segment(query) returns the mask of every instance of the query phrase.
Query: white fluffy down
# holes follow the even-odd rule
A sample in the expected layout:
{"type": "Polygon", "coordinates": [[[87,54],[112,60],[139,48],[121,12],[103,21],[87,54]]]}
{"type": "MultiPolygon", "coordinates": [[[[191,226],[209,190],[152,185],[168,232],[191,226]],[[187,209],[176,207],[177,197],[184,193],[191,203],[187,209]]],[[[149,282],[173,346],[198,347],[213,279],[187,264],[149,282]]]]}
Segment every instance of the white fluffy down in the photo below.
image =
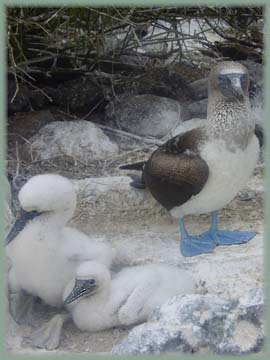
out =
{"type": "MultiPolygon", "coordinates": [[[[95,279],[98,288],[90,295],[77,299],[74,303],[70,303],[67,307],[71,311],[73,319],[77,327],[82,330],[92,332],[123,325],[130,325],[146,321],[153,309],[175,295],[180,294],[194,293],[194,285],[193,280],[187,272],[176,267],[160,264],[145,265],[126,268],[122,270],[111,280],[109,271],[101,264],[94,262],[86,262],[78,267],[76,279],[95,279]]],[[[75,278],[67,286],[64,292],[63,300],[66,299],[72,290],[75,283],[75,278]]]]}
{"type": "Polygon", "coordinates": [[[61,212],[68,210],[73,213],[76,207],[76,194],[72,184],[69,180],[59,175],[55,174],[45,174],[41,175],[37,175],[30,178],[27,182],[21,189],[18,196],[21,206],[24,210],[29,211],[36,210],[41,212],[44,211],[57,211],[61,212]]]}
{"type": "Polygon", "coordinates": [[[76,206],[76,195],[73,186],[69,180],[59,175],[47,174],[34,176],[23,186],[19,194],[19,199],[22,207],[29,211],[36,210],[44,213],[30,221],[11,243],[6,247],[7,255],[11,262],[11,268],[8,275],[9,290],[13,293],[23,290],[44,300],[48,304],[54,306],[61,306],[64,287],[70,279],[74,277],[75,270],[82,261],[89,260],[97,260],[110,267],[112,259],[112,249],[106,244],[93,241],[87,236],[78,230],[65,226],[67,222],[72,216],[76,206]]]}

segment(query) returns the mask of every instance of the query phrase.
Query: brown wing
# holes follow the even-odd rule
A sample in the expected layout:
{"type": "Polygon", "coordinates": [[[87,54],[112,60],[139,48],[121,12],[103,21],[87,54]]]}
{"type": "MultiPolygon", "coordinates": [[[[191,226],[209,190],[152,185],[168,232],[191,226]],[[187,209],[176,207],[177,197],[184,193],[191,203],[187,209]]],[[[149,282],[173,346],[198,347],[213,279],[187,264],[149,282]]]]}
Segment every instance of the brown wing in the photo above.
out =
{"type": "Polygon", "coordinates": [[[169,210],[176,206],[180,206],[190,199],[194,195],[198,194],[202,189],[208,178],[209,171],[206,162],[198,155],[198,141],[202,139],[197,129],[188,132],[183,135],[178,136],[170,140],[153,153],[151,157],[146,164],[144,170],[143,175],[146,185],[156,200],[169,210]]]}

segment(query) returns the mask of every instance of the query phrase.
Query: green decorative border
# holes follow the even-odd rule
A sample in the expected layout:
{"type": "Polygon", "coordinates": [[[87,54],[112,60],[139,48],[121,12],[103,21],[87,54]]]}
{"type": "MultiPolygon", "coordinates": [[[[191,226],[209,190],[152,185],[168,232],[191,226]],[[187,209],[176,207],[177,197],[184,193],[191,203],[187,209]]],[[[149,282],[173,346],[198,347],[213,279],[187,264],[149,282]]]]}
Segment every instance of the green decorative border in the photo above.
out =
{"type": "MultiPolygon", "coordinates": [[[[164,0],[96,0],[89,1],[85,0],[57,0],[10,0],[0,1],[0,41],[1,45],[0,58],[0,186],[0,229],[4,228],[4,211],[5,187],[6,185],[4,180],[6,151],[6,119],[7,115],[6,106],[6,47],[5,43],[6,29],[5,10],[6,6],[19,6],[23,5],[30,6],[102,6],[110,5],[119,6],[151,6],[155,5],[172,6],[201,6],[205,5],[212,6],[223,5],[230,6],[265,6],[265,40],[264,73],[265,99],[264,112],[265,146],[264,144],[265,164],[265,173],[264,177],[265,193],[265,201],[264,208],[265,212],[264,253],[265,313],[265,321],[266,339],[263,353],[239,356],[242,359],[270,359],[270,353],[269,341],[270,327],[270,276],[269,271],[270,247],[269,243],[270,225],[270,131],[269,111],[270,109],[269,102],[270,92],[269,88],[270,82],[270,0],[224,0],[220,2],[216,0],[180,0],[176,1],[164,0]]],[[[46,358],[55,359],[62,358],[66,360],[83,359],[129,359],[134,356],[98,355],[87,353],[79,354],[61,353],[15,354],[7,353],[4,346],[5,330],[5,312],[6,306],[5,301],[4,274],[5,264],[4,249],[2,246],[0,253],[0,282],[1,286],[0,299],[0,360],[13,359],[46,358]]],[[[172,355],[136,356],[136,358],[143,359],[157,358],[161,360],[166,359],[183,359],[198,358],[203,360],[212,359],[235,359],[236,356],[227,355],[187,354],[176,354],[172,355]]],[[[2,244],[4,244],[4,240],[2,235],[2,244]]]]}

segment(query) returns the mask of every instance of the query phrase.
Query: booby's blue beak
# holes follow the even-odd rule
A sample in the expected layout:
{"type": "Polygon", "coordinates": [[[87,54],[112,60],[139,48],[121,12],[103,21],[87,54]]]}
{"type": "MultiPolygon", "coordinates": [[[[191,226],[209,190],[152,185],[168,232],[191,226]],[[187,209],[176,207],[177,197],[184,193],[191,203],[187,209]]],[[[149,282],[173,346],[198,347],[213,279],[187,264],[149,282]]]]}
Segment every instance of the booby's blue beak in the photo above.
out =
{"type": "Polygon", "coordinates": [[[218,78],[219,86],[221,92],[225,97],[230,98],[235,98],[239,100],[243,100],[245,96],[243,89],[243,79],[245,78],[245,74],[237,73],[233,73],[229,74],[220,74],[218,78]]]}
{"type": "Polygon", "coordinates": [[[89,295],[95,290],[97,286],[96,283],[94,279],[84,280],[80,280],[76,279],[75,284],[73,289],[64,302],[64,305],[67,305],[82,297],[82,296],[89,295]]]}
{"type": "Polygon", "coordinates": [[[24,210],[22,210],[20,215],[18,219],[15,222],[11,229],[6,238],[6,245],[10,243],[19,233],[19,232],[23,230],[27,223],[32,220],[36,217],[40,215],[41,215],[41,213],[37,211],[34,211],[28,212],[24,210]]]}

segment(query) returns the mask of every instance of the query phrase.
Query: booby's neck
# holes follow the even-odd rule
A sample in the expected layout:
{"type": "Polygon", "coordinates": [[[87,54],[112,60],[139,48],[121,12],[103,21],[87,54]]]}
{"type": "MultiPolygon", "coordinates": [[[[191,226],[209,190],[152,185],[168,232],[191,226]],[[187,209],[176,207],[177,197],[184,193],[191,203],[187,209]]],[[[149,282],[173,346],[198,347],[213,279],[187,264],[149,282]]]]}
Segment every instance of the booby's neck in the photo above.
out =
{"type": "Polygon", "coordinates": [[[231,151],[235,151],[235,149],[245,149],[254,131],[255,126],[254,117],[251,111],[249,100],[247,97],[242,100],[232,99],[232,100],[224,98],[222,94],[217,94],[209,98],[207,112],[207,121],[206,132],[209,138],[223,139],[226,143],[227,148],[231,151]]]}

